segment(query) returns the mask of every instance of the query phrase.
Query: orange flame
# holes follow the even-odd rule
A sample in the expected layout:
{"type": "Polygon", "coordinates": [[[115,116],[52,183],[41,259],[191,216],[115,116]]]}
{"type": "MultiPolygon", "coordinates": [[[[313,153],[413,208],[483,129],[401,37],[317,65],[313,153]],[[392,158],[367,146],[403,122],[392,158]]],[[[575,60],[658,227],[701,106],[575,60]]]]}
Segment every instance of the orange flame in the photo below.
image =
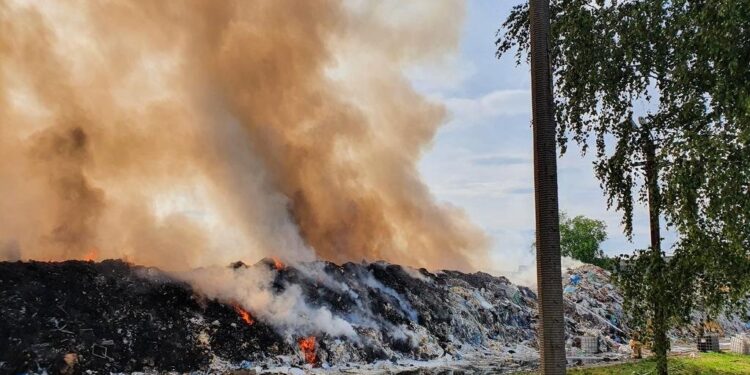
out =
{"type": "Polygon", "coordinates": [[[95,248],[91,248],[85,255],[84,253],[83,260],[86,261],[95,261],[98,257],[98,250],[95,248]]]}
{"type": "Polygon", "coordinates": [[[272,257],[272,259],[274,263],[274,268],[279,271],[285,268],[285,264],[278,258],[276,257],[272,257]]]}
{"type": "Polygon", "coordinates": [[[248,311],[244,310],[242,307],[235,303],[236,304],[232,304],[232,305],[234,309],[246,324],[250,325],[254,324],[254,321],[248,311]]]}
{"type": "Polygon", "coordinates": [[[317,356],[315,351],[316,341],[315,336],[311,336],[306,338],[300,338],[298,341],[298,345],[304,356],[305,362],[311,364],[315,364],[317,361],[317,356]]]}

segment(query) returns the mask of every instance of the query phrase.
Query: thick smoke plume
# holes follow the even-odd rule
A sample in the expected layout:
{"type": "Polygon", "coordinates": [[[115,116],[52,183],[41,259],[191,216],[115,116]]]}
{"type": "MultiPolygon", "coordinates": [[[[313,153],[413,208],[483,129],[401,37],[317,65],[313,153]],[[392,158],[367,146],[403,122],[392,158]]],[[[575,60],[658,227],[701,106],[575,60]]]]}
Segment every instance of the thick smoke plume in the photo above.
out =
{"type": "Polygon", "coordinates": [[[123,258],[176,271],[273,255],[292,262],[318,257],[338,262],[381,259],[414,266],[471,270],[484,263],[487,238],[457,209],[436,203],[417,173],[417,162],[445,117],[444,109],[416,93],[402,72],[413,64],[439,58],[455,47],[464,4],[452,1],[212,1],[0,2],[0,259],[123,258]]]}

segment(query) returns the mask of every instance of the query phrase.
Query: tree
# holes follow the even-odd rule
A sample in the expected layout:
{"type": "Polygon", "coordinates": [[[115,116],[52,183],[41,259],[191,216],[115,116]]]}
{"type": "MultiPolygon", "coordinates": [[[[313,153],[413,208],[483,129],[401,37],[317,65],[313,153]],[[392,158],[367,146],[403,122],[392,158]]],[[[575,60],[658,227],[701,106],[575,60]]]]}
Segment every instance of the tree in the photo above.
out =
{"type": "MultiPolygon", "coordinates": [[[[557,139],[563,153],[570,137],[580,145],[584,154],[592,145],[596,156],[594,170],[608,198],[608,205],[622,212],[625,233],[631,237],[634,201],[646,203],[654,191],[660,198],[653,201],[654,212],[661,212],[679,236],[670,261],[666,262],[659,246],[636,252],[619,276],[628,297],[628,308],[635,320],[662,331],[687,319],[689,312],[698,306],[717,311],[725,307],[740,307],[747,298],[750,287],[750,167],[750,2],[742,0],[707,1],[693,0],[553,0],[551,6],[551,62],[555,88],[555,113],[558,124],[557,139]],[[653,145],[654,181],[648,185],[643,161],[647,159],[648,141],[653,145]],[[636,105],[644,120],[641,126],[633,126],[636,105]],[[664,315],[664,326],[653,327],[657,315],[664,315]]],[[[530,47],[529,5],[522,4],[515,7],[503,25],[497,44],[498,58],[516,48],[516,62],[521,63],[530,47]]],[[[657,344],[659,373],[666,373],[665,348],[657,344]]]]}
{"type": "Polygon", "coordinates": [[[540,324],[538,331],[541,373],[545,375],[562,374],[566,373],[565,341],[561,273],[560,241],[558,209],[556,152],[555,133],[556,128],[553,107],[552,80],[549,62],[549,0],[530,0],[530,56],[532,91],[532,122],[533,126],[536,238],[538,249],[536,256],[538,293],[540,324]]]}
{"type": "Polygon", "coordinates": [[[568,256],[586,263],[596,264],[605,258],[604,254],[599,245],[607,239],[606,225],[603,221],[587,218],[581,215],[569,219],[565,213],[560,213],[560,230],[561,252],[562,256],[568,256]]]}

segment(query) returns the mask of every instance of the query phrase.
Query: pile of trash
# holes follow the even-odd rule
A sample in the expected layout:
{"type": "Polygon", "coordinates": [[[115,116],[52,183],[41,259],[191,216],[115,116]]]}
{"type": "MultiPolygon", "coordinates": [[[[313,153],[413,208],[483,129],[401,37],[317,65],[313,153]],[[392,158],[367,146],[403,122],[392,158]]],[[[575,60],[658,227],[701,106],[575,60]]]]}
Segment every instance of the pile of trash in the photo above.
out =
{"type": "MultiPolygon", "coordinates": [[[[601,351],[625,352],[629,351],[627,345],[631,330],[627,323],[627,317],[623,309],[624,300],[618,289],[612,282],[610,272],[593,265],[585,264],[576,268],[567,270],[563,275],[563,287],[566,321],[570,327],[578,327],[568,331],[580,336],[598,337],[601,351]]],[[[706,333],[721,336],[730,336],[744,333],[750,330],[750,320],[734,314],[723,314],[713,319],[698,311],[693,311],[690,324],[672,329],[668,334],[671,341],[681,343],[689,343],[694,346],[696,338],[706,333]]],[[[570,353],[575,353],[575,336],[569,336],[567,345],[570,353]]]]}
{"type": "Polygon", "coordinates": [[[334,288],[294,266],[277,267],[271,259],[249,266],[239,263],[227,268],[231,273],[259,267],[274,273],[274,293],[298,287],[307,305],[322,308],[353,326],[356,332],[355,338],[333,336],[323,333],[310,337],[297,337],[256,317],[253,311],[245,311],[231,301],[208,298],[189,285],[153,268],[135,266],[115,259],[98,263],[81,261],[0,263],[0,356],[0,372],[62,372],[83,369],[105,372],[224,370],[243,368],[272,369],[287,366],[303,368],[375,363],[384,361],[397,365],[399,361],[460,361],[465,354],[494,352],[511,356],[518,352],[521,364],[533,362],[535,340],[536,296],[529,288],[516,286],[504,278],[481,273],[468,274],[452,271],[432,273],[380,262],[337,265],[318,261],[316,266],[347,289],[334,288]]]}
{"type": "Polygon", "coordinates": [[[220,353],[224,360],[237,362],[262,355],[286,354],[290,349],[272,328],[259,321],[251,327],[241,323],[232,307],[194,294],[189,285],[175,281],[157,270],[132,266],[121,261],[106,261],[99,263],[76,261],[68,261],[60,263],[28,262],[0,263],[0,342],[0,373],[66,373],[76,368],[107,372],[128,372],[155,369],[184,372],[208,367],[214,355],[220,353]]]}
{"type": "Polygon", "coordinates": [[[565,303],[565,316],[569,334],[567,345],[570,352],[575,352],[575,336],[589,336],[598,337],[601,351],[619,351],[622,346],[627,344],[630,333],[623,308],[623,298],[618,289],[612,284],[610,272],[593,265],[585,264],[576,268],[566,270],[563,275],[563,292],[565,303]]]}
{"type": "MultiPolygon", "coordinates": [[[[479,272],[470,274],[454,271],[428,272],[383,262],[335,264],[321,261],[286,266],[277,260],[267,259],[250,266],[239,262],[223,269],[236,279],[261,272],[271,277],[264,299],[290,293],[307,308],[301,320],[337,322],[353,330],[347,334],[334,334],[303,322],[292,326],[225,296],[207,296],[205,287],[155,269],[113,260],[100,262],[70,261],[56,263],[34,262],[0,262],[0,373],[71,373],[86,369],[101,372],[225,371],[239,369],[267,372],[301,369],[316,371],[328,369],[395,370],[417,367],[450,369],[469,368],[478,371],[507,371],[534,367],[538,359],[536,338],[537,298],[531,289],[511,283],[508,279],[479,272]]],[[[603,269],[586,265],[563,274],[567,338],[571,351],[580,346],[580,336],[597,337],[601,354],[613,359],[629,334],[622,310],[622,298],[603,269]]]]}

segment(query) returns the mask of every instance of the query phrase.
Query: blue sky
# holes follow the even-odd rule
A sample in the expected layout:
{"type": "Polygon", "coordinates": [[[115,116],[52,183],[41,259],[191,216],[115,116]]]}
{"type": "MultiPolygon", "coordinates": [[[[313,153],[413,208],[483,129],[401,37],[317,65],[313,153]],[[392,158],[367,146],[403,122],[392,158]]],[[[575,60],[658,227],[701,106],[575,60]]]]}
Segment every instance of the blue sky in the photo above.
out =
{"type": "MultiPolygon", "coordinates": [[[[533,264],[533,256],[529,251],[534,235],[532,147],[530,111],[529,73],[527,65],[516,66],[511,55],[499,60],[494,57],[494,44],[496,31],[516,1],[477,1],[469,1],[459,49],[456,55],[438,63],[435,68],[411,72],[412,81],[420,92],[445,104],[451,115],[450,121],[441,129],[421,161],[420,170],[435,196],[440,200],[463,208],[493,239],[493,259],[496,263],[492,269],[501,272],[511,272],[518,266],[525,267],[533,264]]],[[[647,214],[644,207],[639,207],[635,214],[633,243],[629,242],[622,233],[619,213],[606,210],[606,200],[593,174],[591,157],[582,157],[574,145],[558,162],[560,208],[572,216],[581,215],[606,221],[610,238],[602,245],[607,254],[617,254],[648,246],[647,214]]]]}

